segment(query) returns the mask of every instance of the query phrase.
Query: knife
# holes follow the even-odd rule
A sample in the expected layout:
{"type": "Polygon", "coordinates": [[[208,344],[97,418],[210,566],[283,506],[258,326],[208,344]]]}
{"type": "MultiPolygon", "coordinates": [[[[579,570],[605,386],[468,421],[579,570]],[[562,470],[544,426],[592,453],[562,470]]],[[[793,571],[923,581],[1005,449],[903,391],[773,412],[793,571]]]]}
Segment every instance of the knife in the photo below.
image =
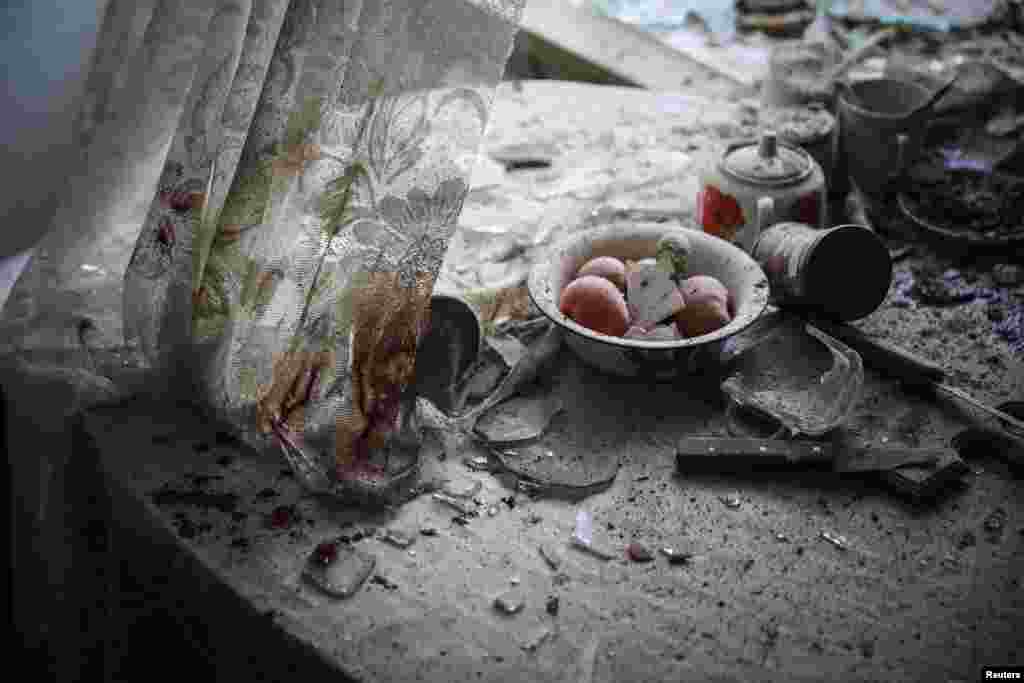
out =
{"type": "Polygon", "coordinates": [[[775,439],[705,437],[684,437],[677,443],[676,468],[681,471],[734,471],[742,469],[785,468],[816,468],[849,473],[872,472],[886,472],[905,467],[928,467],[938,463],[943,454],[941,449],[886,447],[841,447],[829,443],[775,439]]]}

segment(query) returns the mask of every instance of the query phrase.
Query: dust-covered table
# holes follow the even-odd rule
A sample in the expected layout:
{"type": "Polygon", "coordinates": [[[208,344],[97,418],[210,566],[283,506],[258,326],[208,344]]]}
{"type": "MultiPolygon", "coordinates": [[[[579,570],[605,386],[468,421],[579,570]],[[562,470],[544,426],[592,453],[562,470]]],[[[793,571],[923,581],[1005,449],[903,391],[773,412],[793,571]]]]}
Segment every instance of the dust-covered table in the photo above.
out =
{"type": "MultiPolygon", "coordinates": [[[[333,672],[368,681],[446,681],[975,680],[982,665],[1023,664],[1024,503],[1020,483],[999,460],[978,461],[966,487],[926,506],[914,505],[871,481],[820,475],[774,477],[680,476],[674,472],[675,441],[685,435],[725,433],[722,401],[714,383],[694,376],[660,384],[615,379],[589,370],[563,349],[553,380],[565,404],[561,428],[622,465],[611,488],[576,502],[528,496],[426,443],[424,469],[456,486],[482,485],[472,504],[479,514],[457,522],[454,510],[425,494],[387,512],[369,512],[306,495],[277,456],[252,454],[187,407],[130,402],[87,412],[78,426],[79,457],[96,461],[111,494],[113,564],[148,577],[223,677],[257,672],[266,679],[333,672]],[[319,544],[342,536],[377,563],[362,589],[348,600],[329,597],[302,579],[302,565],[319,544]],[[568,545],[580,509],[593,519],[595,543],[613,555],[607,561],[568,545]],[[416,538],[408,548],[386,543],[372,533],[387,527],[416,538]],[[637,562],[625,555],[630,542],[653,551],[653,560],[637,562]],[[512,615],[494,607],[498,596],[523,608],[512,615]],[[679,555],[673,564],[658,549],[673,548],[679,555]]],[[[718,140],[749,131],[757,115],[742,105],[630,89],[541,82],[502,86],[487,142],[496,161],[480,165],[443,281],[457,290],[514,285],[551,238],[629,209],[684,222],[692,219],[696,190],[695,165],[718,140]],[[501,161],[544,158],[525,172],[501,161]]],[[[960,369],[954,378],[990,402],[1023,396],[1019,360],[988,327],[969,324],[985,310],[894,306],[889,303],[861,326],[960,369]]],[[[966,415],[956,406],[914,398],[869,370],[863,398],[848,427],[868,442],[942,446],[965,425],[966,415]]]]}

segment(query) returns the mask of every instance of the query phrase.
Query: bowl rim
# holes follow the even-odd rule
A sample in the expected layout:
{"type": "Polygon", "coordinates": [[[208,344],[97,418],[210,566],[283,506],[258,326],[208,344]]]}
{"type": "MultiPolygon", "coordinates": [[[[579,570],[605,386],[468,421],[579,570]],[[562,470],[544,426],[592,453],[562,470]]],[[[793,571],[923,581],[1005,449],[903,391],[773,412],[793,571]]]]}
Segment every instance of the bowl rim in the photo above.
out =
{"type": "Polygon", "coordinates": [[[548,319],[563,328],[592,341],[626,349],[651,350],[671,350],[695,347],[723,340],[740,332],[759,318],[767,307],[770,289],[767,277],[760,265],[748,254],[734,244],[698,229],[681,226],[626,226],[617,225],[574,232],[563,237],[551,245],[531,268],[527,281],[527,291],[532,302],[548,319]],[[561,313],[557,307],[557,296],[553,302],[541,303],[539,294],[546,272],[555,266],[555,257],[583,239],[599,240],[608,239],[651,238],[656,233],[661,236],[675,232],[682,232],[689,236],[697,232],[697,240],[717,240],[723,243],[724,247],[738,252],[741,261],[756,268],[759,276],[754,285],[754,299],[750,308],[742,317],[737,315],[728,324],[713,332],[700,336],[671,341],[647,341],[607,335],[582,326],[561,313]]]}

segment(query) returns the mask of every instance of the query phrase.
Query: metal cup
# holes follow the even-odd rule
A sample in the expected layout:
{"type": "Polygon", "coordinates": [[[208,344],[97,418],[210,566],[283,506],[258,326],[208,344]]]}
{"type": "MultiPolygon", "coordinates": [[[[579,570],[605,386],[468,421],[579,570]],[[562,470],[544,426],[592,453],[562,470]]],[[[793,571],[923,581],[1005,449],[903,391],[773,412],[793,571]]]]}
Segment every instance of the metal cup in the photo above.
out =
{"type": "Polygon", "coordinates": [[[837,102],[840,120],[841,158],[854,185],[870,200],[882,199],[891,185],[893,176],[902,173],[905,161],[913,158],[920,146],[930,112],[910,113],[929,98],[929,91],[923,87],[913,83],[883,78],[862,81],[848,85],[856,102],[852,102],[848,92],[841,93],[837,102]]]}

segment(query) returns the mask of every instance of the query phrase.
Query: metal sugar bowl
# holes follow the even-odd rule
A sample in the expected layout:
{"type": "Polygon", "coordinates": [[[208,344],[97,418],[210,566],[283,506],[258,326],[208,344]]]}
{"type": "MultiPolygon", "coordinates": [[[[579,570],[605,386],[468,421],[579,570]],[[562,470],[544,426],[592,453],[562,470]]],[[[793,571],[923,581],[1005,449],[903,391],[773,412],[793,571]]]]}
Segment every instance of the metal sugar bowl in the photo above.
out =
{"type": "Polygon", "coordinates": [[[698,198],[698,221],[703,231],[731,242],[749,253],[761,231],[775,221],[795,221],[823,229],[828,224],[825,175],[822,168],[806,150],[779,141],[775,132],[766,132],[757,140],[740,141],[729,145],[719,159],[702,172],[701,188],[698,198]]]}

